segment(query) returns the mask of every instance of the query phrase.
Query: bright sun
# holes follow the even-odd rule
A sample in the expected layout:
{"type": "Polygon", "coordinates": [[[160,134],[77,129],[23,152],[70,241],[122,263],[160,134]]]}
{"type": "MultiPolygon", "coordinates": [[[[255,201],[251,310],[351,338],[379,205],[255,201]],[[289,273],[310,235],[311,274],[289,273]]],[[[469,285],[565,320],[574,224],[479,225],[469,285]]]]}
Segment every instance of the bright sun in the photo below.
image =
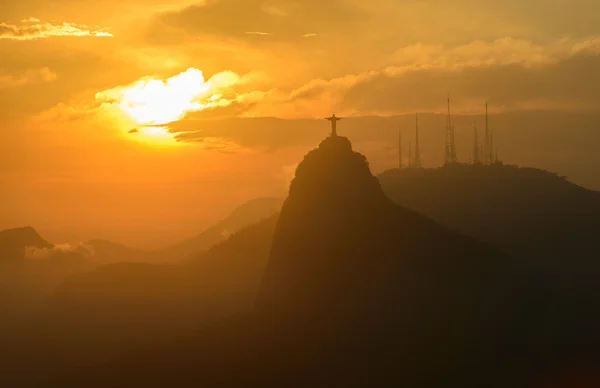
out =
{"type": "Polygon", "coordinates": [[[186,71],[165,80],[144,78],[129,86],[115,88],[104,92],[98,93],[96,99],[110,101],[139,126],[138,133],[161,140],[172,139],[174,135],[168,131],[167,124],[183,118],[187,112],[198,111],[217,106],[224,106],[233,102],[223,97],[223,93],[229,88],[239,82],[240,78],[236,73],[230,72],[218,73],[206,81],[201,70],[190,68],[186,71]]]}

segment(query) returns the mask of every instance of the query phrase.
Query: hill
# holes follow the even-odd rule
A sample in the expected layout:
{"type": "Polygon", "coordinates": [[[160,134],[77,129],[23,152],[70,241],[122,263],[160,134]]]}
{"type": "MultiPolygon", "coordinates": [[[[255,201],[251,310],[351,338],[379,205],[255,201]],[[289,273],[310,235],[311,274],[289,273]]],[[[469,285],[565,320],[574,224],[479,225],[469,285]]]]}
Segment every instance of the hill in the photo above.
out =
{"type": "Polygon", "coordinates": [[[0,261],[15,261],[25,259],[26,248],[29,247],[40,249],[49,249],[54,246],[45,240],[31,227],[24,227],[22,228],[17,228],[0,231],[0,261]]]}
{"type": "Polygon", "coordinates": [[[26,227],[0,231],[0,310],[2,317],[0,321],[0,333],[4,332],[19,324],[33,314],[43,301],[50,291],[71,274],[91,268],[91,264],[87,257],[70,249],[69,247],[56,246],[43,239],[32,227],[26,227]]]}
{"type": "Polygon", "coordinates": [[[11,362],[5,363],[4,378],[18,378],[18,386],[36,385],[47,377],[48,371],[103,362],[118,355],[125,350],[171,340],[230,315],[251,309],[269,256],[269,249],[279,214],[275,214],[260,222],[241,229],[203,253],[184,263],[175,264],[157,263],[118,263],[100,266],[94,269],[71,276],[53,291],[34,319],[5,338],[0,334],[0,342],[11,355],[11,362]],[[24,378],[22,370],[34,372],[24,378]]]}
{"type": "Polygon", "coordinates": [[[585,273],[591,270],[600,270],[596,237],[600,232],[600,193],[576,185],[557,175],[543,170],[504,165],[483,166],[479,165],[458,165],[432,169],[398,169],[386,171],[379,176],[384,192],[397,203],[421,213],[450,228],[493,244],[512,255],[539,267],[552,271],[585,273]]]}
{"type": "Polygon", "coordinates": [[[54,386],[92,386],[113,387],[137,385],[156,386],[437,386],[455,383],[465,386],[523,386],[539,377],[536,372],[544,371],[546,377],[564,365],[560,356],[568,348],[570,360],[578,359],[580,348],[554,340],[553,326],[547,322],[554,298],[543,278],[530,272],[517,261],[486,244],[452,231],[408,209],[395,205],[386,197],[363,156],[353,151],[347,138],[328,138],[299,165],[276,227],[268,264],[253,311],[235,316],[172,343],[140,350],[131,355],[100,366],[65,374],[54,381],[54,386]]]}
{"type": "Polygon", "coordinates": [[[105,240],[97,239],[88,241],[77,247],[76,251],[84,255],[89,256],[98,264],[106,264],[124,262],[134,263],[137,262],[152,262],[152,257],[151,252],[129,247],[121,244],[105,240]]]}
{"type": "Polygon", "coordinates": [[[161,260],[172,261],[191,259],[195,255],[206,250],[216,244],[227,239],[230,235],[247,226],[269,217],[280,210],[283,199],[277,198],[258,198],[249,201],[235,209],[229,216],[196,236],[185,240],[177,244],[153,252],[153,255],[161,260]]]}

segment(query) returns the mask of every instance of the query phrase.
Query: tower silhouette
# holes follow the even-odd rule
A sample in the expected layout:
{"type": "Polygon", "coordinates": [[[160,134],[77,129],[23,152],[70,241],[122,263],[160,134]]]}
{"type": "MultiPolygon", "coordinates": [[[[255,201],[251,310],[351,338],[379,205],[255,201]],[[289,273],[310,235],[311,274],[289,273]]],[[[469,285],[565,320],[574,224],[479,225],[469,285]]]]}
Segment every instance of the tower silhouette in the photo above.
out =
{"type": "Polygon", "coordinates": [[[493,155],[491,137],[488,124],[488,103],[486,100],[485,109],[485,129],[484,150],[484,154],[483,156],[485,164],[491,164],[493,161],[493,155]]]}
{"type": "Polygon", "coordinates": [[[408,165],[409,168],[411,168],[413,167],[412,152],[412,142],[409,142],[408,165]]]}
{"type": "Polygon", "coordinates": [[[418,112],[416,115],[416,127],[415,132],[416,136],[415,155],[414,167],[417,168],[421,168],[420,148],[419,147],[419,121],[418,112]]]}
{"type": "Polygon", "coordinates": [[[489,150],[489,164],[493,164],[496,162],[495,157],[494,148],[494,144],[493,133],[490,133],[489,150]]]}
{"type": "Polygon", "coordinates": [[[474,123],[474,138],[473,159],[473,164],[479,164],[481,163],[480,156],[480,148],[478,138],[478,134],[477,125],[475,121],[474,123]]]}
{"type": "Polygon", "coordinates": [[[402,142],[401,131],[401,127],[399,127],[398,132],[398,168],[403,168],[402,153],[402,142]]]}
{"type": "Polygon", "coordinates": [[[456,155],[455,143],[454,134],[454,127],[452,123],[450,109],[450,99],[448,96],[448,107],[446,129],[446,134],[445,157],[445,164],[453,164],[457,162],[456,155]]]}

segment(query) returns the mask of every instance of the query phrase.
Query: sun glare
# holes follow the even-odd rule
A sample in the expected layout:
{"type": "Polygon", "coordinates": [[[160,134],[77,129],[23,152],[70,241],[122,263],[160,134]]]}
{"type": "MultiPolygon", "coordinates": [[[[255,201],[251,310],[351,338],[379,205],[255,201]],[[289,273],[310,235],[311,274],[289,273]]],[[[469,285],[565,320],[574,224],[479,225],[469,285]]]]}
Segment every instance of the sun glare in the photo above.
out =
{"type": "Polygon", "coordinates": [[[160,139],[172,139],[173,135],[169,131],[166,125],[184,117],[188,112],[199,111],[216,106],[222,106],[231,103],[224,96],[229,88],[239,82],[240,78],[237,74],[229,71],[218,73],[206,81],[202,71],[194,68],[190,68],[186,71],[165,80],[149,78],[142,79],[128,86],[120,87],[96,94],[97,99],[111,102],[117,106],[127,117],[140,127],[136,133],[160,139]]]}
{"type": "Polygon", "coordinates": [[[195,69],[191,69],[165,81],[159,80],[141,80],[132,86],[123,89],[122,99],[120,105],[122,109],[140,124],[151,125],[159,125],[174,121],[182,117],[186,112],[201,110],[207,106],[197,101],[208,93],[211,85],[205,82],[202,72],[195,69]]]}

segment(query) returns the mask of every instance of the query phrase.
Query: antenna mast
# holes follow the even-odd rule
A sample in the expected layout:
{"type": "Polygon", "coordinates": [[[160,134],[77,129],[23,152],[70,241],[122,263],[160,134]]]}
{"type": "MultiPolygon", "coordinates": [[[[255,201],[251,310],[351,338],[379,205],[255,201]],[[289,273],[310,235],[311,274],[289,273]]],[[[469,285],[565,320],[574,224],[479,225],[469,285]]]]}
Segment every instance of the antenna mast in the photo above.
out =
{"type": "Polygon", "coordinates": [[[446,134],[445,157],[445,164],[452,164],[456,163],[456,154],[454,136],[454,127],[452,123],[450,109],[450,99],[448,96],[448,107],[446,129],[446,134]]]}
{"type": "Polygon", "coordinates": [[[474,139],[473,160],[473,164],[479,164],[481,163],[480,158],[480,148],[478,138],[478,133],[476,121],[474,123],[474,139]]]}
{"type": "Polygon", "coordinates": [[[402,141],[401,132],[401,128],[399,125],[398,134],[398,165],[401,170],[403,168],[402,153],[402,141]]]}
{"type": "Polygon", "coordinates": [[[414,167],[417,168],[421,168],[420,152],[419,145],[419,121],[418,112],[416,115],[416,135],[415,156],[415,160],[414,167]]]}
{"type": "Polygon", "coordinates": [[[489,129],[488,124],[488,103],[486,100],[485,109],[485,130],[484,149],[485,151],[483,157],[484,155],[484,163],[487,164],[491,164],[492,162],[492,148],[489,129]]]}

